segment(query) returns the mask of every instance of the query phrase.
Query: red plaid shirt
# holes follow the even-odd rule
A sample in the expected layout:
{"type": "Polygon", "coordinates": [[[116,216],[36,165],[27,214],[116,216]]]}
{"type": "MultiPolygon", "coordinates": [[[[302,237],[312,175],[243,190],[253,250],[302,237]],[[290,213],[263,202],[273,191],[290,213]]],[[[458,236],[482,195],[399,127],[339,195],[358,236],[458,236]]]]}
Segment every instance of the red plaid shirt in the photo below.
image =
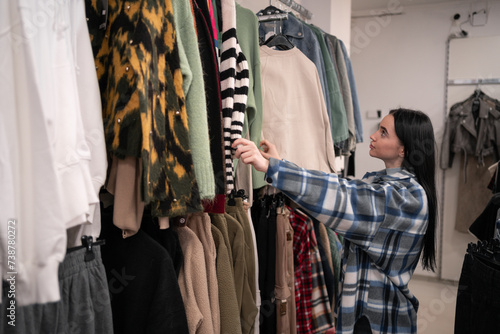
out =
{"type": "Polygon", "coordinates": [[[294,260],[295,282],[296,319],[297,330],[297,334],[304,333],[308,334],[313,332],[312,317],[312,290],[313,288],[311,272],[311,260],[310,256],[311,246],[307,222],[308,218],[298,213],[294,212],[292,208],[288,208],[290,212],[289,220],[294,232],[293,243],[294,260]]]}

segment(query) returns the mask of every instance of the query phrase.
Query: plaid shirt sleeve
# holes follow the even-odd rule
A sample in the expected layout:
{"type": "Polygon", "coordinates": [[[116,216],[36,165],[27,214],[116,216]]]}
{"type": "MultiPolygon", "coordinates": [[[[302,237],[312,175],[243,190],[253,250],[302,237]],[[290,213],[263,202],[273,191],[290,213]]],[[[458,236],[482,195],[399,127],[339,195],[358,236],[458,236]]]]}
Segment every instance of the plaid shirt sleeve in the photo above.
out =
{"type": "Polygon", "coordinates": [[[340,178],[335,174],[330,174],[322,172],[303,169],[288,161],[282,161],[271,158],[266,180],[274,187],[281,190],[291,199],[307,211],[314,217],[338,233],[365,250],[370,247],[371,243],[379,228],[390,222],[390,228],[411,233],[424,234],[426,226],[408,225],[406,220],[402,221],[397,219],[399,215],[427,219],[427,206],[422,187],[417,182],[411,182],[412,177],[410,173],[405,174],[401,173],[409,182],[386,182],[392,179],[400,180],[402,176],[393,177],[374,173],[367,174],[363,180],[349,180],[340,178]]]}

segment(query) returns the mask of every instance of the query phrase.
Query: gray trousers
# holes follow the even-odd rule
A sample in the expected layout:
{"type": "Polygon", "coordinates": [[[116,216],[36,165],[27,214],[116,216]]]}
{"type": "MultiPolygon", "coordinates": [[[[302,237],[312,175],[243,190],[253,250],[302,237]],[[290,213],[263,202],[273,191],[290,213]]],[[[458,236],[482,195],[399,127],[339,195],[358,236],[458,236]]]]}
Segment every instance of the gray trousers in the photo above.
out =
{"type": "Polygon", "coordinates": [[[16,307],[15,326],[9,325],[6,310],[9,301],[4,295],[1,306],[0,333],[31,334],[82,334],[113,333],[113,326],[110,299],[105,270],[101,260],[100,246],[94,246],[93,251],[96,259],[84,262],[85,248],[79,249],[67,254],[59,267],[59,279],[61,299],[57,302],[16,307]]]}

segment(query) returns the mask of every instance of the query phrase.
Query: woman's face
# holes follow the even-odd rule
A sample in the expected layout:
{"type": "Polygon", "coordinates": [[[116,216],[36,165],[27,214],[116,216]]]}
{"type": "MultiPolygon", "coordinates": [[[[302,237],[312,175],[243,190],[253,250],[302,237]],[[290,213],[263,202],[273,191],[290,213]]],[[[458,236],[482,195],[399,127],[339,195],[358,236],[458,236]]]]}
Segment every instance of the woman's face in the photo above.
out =
{"type": "Polygon", "coordinates": [[[397,136],[395,131],[394,122],[394,118],[392,114],[389,114],[384,117],[380,123],[378,130],[370,136],[371,141],[369,154],[373,157],[381,159],[385,164],[387,168],[401,167],[404,157],[404,147],[397,136]]]}

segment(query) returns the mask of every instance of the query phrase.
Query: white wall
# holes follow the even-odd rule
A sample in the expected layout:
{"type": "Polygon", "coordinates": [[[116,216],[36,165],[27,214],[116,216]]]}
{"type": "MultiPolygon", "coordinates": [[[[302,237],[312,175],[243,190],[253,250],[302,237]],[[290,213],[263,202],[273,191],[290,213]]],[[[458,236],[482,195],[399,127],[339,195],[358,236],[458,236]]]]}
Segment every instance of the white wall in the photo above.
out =
{"type": "Polygon", "coordinates": [[[239,0],[235,1],[237,2],[242,6],[247,8],[251,10],[255,13],[256,13],[260,10],[263,9],[269,5],[269,1],[263,0],[239,0]]]}
{"type": "Polygon", "coordinates": [[[351,33],[351,0],[303,0],[301,4],[314,13],[313,19],[310,21],[325,31],[335,36],[345,42],[347,48],[349,48],[351,33]]]}
{"type": "MultiPolygon", "coordinates": [[[[270,1],[268,0],[236,0],[240,5],[249,9],[256,13],[270,5],[270,1]]],[[[272,0],[272,5],[278,8],[282,8],[284,10],[288,10],[288,7],[281,3],[280,1],[276,0],[272,0]]],[[[295,0],[295,2],[302,5],[306,8],[310,9],[305,5],[303,0],[295,0]]]]}
{"type": "MultiPolygon", "coordinates": [[[[295,2],[303,6],[313,13],[312,19],[308,21],[324,30],[324,31],[334,35],[345,42],[348,47],[349,44],[351,31],[350,27],[351,19],[351,0],[295,0],[295,2]]],[[[256,13],[256,12],[270,5],[270,0],[236,0],[239,4],[251,10],[256,13]]],[[[289,8],[277,0],[273,0],[272,2],[275,7],[282,8],[287,11],[289,8]]]]}
{"type": "MultiPolygon", "coordinates": [[[[380,162],[368,156],[369,135],[376,130],[379,120],[367,118],[378,109],[382,110],[382,114],[386,115],[390,109],[400,106],[419,109],[429,114],[433,123],[439,148],[444,129],[445,109],[446,42],[452,25],[452,18],[455,13],[461,13],[462,20],[467,17],[471,4],[457,1],[438,4],[405,6],[396,0],[391,0],[383,11],[388,12],[403,12],[403,15],[363,18],[353,18],[351,34],[351,55],[363,119],[365,142],[356,147],[356,176],[360,177],[367,171],[381,169],[385,166],[380,162]]],[[[470,37],[500,35],[500,1],[488,1],[490,9],[487,25],[473,28],[469,23],[462,26],[468,32],[470,37]]],[[[439,196],[443,199],[441,191],[442,176],[438,169],[438,184],[439,196]]],[[[368,13],[353,12],[353,17],[372,14],[368,13]]],[[[417,274],[429,275],[419,270],[417,274]]],[[[460,271],[461,265],[454,269],[460,271]]],[[[445,221],[444,224],[454,223],[445,221]]]]}

